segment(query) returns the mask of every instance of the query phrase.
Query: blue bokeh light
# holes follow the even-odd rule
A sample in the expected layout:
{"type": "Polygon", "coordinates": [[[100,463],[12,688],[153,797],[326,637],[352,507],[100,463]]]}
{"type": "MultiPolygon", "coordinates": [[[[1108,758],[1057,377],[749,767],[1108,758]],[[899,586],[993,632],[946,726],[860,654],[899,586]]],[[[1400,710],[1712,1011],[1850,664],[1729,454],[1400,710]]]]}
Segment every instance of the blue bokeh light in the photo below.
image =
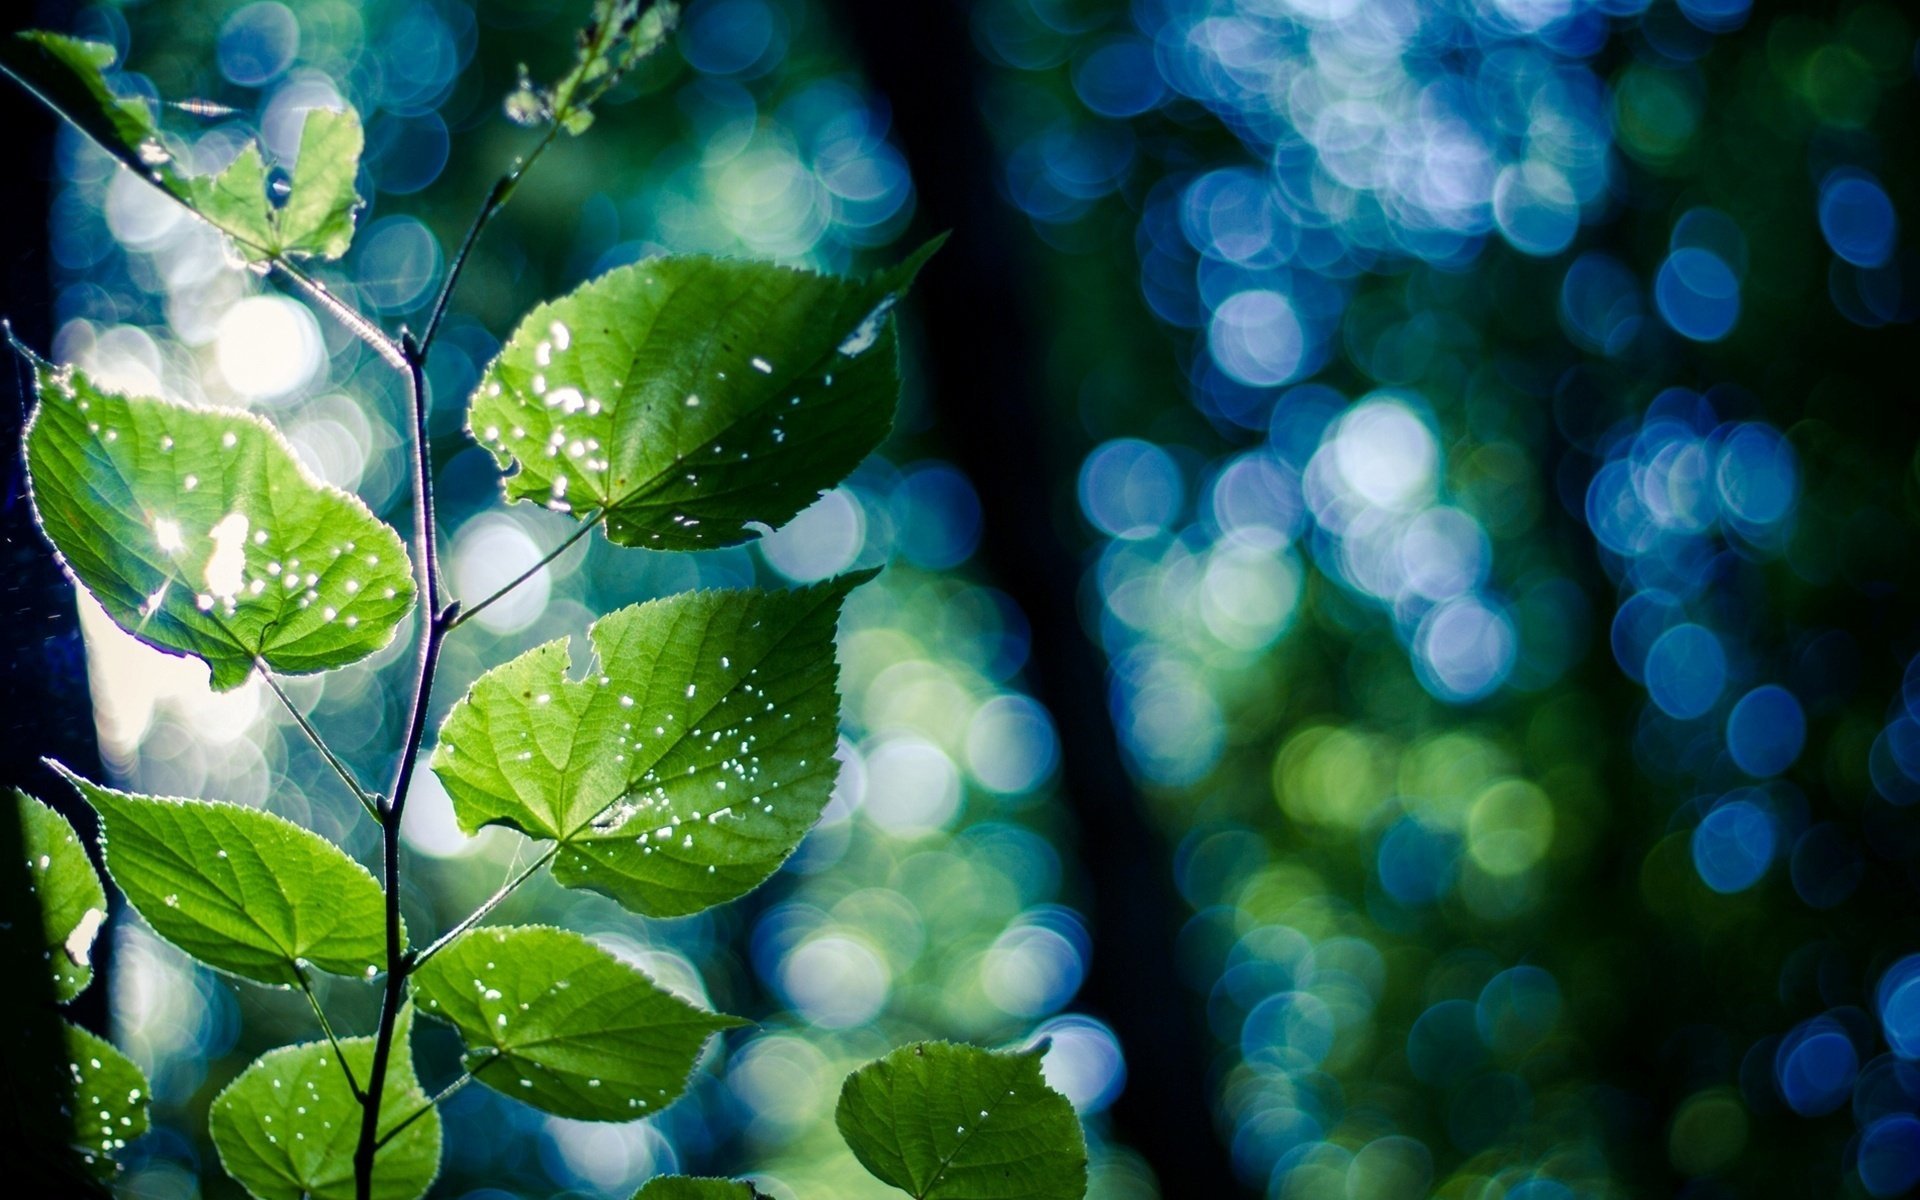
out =
{"type": "Polygon", "coordinates": [[[1822,184],[1819,200],[1819,222],[1822,234],[1836,256],[1858,267],[1875,268],[1884,265],[1892,256],[1897,240],[1897,216],[1892,202],[1879,182],[1870,175],[1856,170],[1842,170],[1830,174],[1822,184]]]}
{"type": "Polygon", "coordinates": [[[1726,733],[1729,752],[1742,771],[1757,777],[1768,777],[1782,773],[1797,760],[1805,743],[1806,731],[1805,715],[1799,702],[1792,693],[1777,685],[1764,685],[1750,691],[1735,704],[1728,717],[1726,733]]]}
{"type": "Polygon", "coordinates": [[[1845,1029],[1832,1018],[1815,1018],[1796,1027],[1781,1042],[1774,1059],[1775,1081],[1782,1097],[1793,1111],[1804,1117],[1816,1117],[1828,1114],[1847,1104],[1859,1067],[1858,1054],[1845,1029]]]}
{"type": "Polygon", "coordinates": [[[1771,865],[1777,845],[1777,834],[1774,821],[1761,807],[1749,800],[1735,800],[1715,807],[1695,829],[1692,840],[1692,856],[1697,871],[1705,884],[1716,892],[1730,894],[1745,890],[1759,881],[1771,865]]]}
{"type": "Polygon", "coordinates": [[[1884,1116],[1870,1124],[1862,1133],[1858,1151],[1858,1170],[1862,1184],[1870,1195],[1879,1198],[1891,1198],[1909,1194],[1920,1182],[1920,1119],[1906,1113],[1884,1116]]]}
{"type": "Polygon", "coordinates": [[[1683,336],[1696,341],[1711,342],[1725,338],[1736,325],[1741,311],[1740,284],[1732,269],[1716,253],[1696,246],[1675,250],[1662,265],[1655,280],[1654,295],[1657,308],[1670,327],[1683,336]]]}
{"type": "Polygon", "coordinates": [[[1920,1059],[1920,954],[1913,954],[1899,960],[1883,974],[1875,990],[1876,1009],[1885,1039],[1894,1053],[1907,1060],[1920,1059]]]}
{"type": "Polygon", "coordinates": [[[1726,684],[1727,660],[1719,638],[1711,631],[1698,624],[1685,623],[1666,630],[1650,647],[1643,668],[1645,682],[1652,700],[1669,716],[1683,720],[1700,717],[1713,708],[1726,684]]]}

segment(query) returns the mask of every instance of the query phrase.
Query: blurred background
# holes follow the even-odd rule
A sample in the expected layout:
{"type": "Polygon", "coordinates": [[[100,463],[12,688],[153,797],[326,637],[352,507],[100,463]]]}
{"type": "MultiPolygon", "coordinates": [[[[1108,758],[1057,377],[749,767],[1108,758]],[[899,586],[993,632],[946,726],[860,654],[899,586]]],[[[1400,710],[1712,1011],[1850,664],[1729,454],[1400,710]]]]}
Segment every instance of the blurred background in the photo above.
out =
{"type": "MultiPolygon", "coordinates": [[[[622,1197],[658,1171],[750,1173],[780,1200],[878,1196],[831,1127],[839,1080],[855,1063],[917,1036],[1011,1045],[1051,1036],[1046,1071],[1088,1124],[1097,1200],[1230,1196],[1349,1200],[1909,1196],[1920,1183],[1920,420],[1911,364],[1920,299],[1916,19],[1897,4],[1631,0],[691,0],[676,38],[543,160],[481,243],[434,354],[432,431],[444,544],[455,594],[481,596],[537,561],[571,526],[543,508],[501,508],[494,464],[463,432],[464,398],[522,310],[616,265],[665,251],[757,256],[834,271],[870,270],[944,228],[955,233],[901,313],[908,387],[893,439],[846,483],[756,546],[694,555],[620,551],[592,538],[465,628],[444,658],[440,707],[489,665],[619,605],[696,586],[798,583],[885,563],[842,622],[843,772],[833,805],[786,870],[748,899],[694,919],[651,923],[541,880],[500,913],[581,927],[670,986],[758,1022],[712,1046],[688,1097],[659,1119],[622,1126],[557,1120],[478,1087],[452,1101],[439,1197],[622,1197]]],[[[368,122],[360,236],[326,281],[391,324],[420,320],[481,194],[538,137],[502,116],[520,67],[550,79],[567,63],[581,0],[132,0],[7,14],[117,45],[123,92],[209,102],[163,115],[210,162],[247,130],[290,159],[305,109],[350,101],[368,122]]],[[[218,237],[10,90],[6,308],[22,335],[125,389],[265,412],[316,471],[407,527],[397,378],[326,317],[225,260],[218,237]]],[[[264,805],[369,854],[373,831],[264,690],[210,696],[203,670],[144,650],[63,588],[24,522],[17,455],[8,460],[9,780],[51,748],[136,789],[264,805]]],[[[131,1149],[124,1192],[157,1200],[236,1196],[203,1135],[208,1101],[262,1048],[315,1035],[302,997],[212,976],[125,914],[113,924],[107,1022],[154,1079],[156,1131],[131,1149]]],[[[527,851],[516,834],[464,838],[427,772],[407,824],[413,928],[444,929],[494,889],[527,851]]],[[[294,699],[368,777],[395,751],[405,683],[380,660],[291,687],[294,699]]],[[[334,980],[336,1023],[369,1028],[375,993],[334,980]]],[[[453,1034],[422,1026],[428,1083],[458,1071],[453,1034]]]]}

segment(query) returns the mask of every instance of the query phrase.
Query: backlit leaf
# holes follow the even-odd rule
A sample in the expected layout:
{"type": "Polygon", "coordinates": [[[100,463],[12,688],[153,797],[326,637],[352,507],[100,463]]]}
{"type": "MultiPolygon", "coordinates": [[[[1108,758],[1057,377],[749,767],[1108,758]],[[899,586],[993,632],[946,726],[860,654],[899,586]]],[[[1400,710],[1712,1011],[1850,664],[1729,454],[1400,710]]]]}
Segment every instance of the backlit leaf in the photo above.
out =
{"type": "Polygon", "coordinates": [[[369,873],[326,839],[273,814],[232,804],[133,795],[97,785],[61,770],[101,816],[107,869],[128,899],[159,935],[211,966],[268,984],[297,984],[296,962],[303,960],[332,973],[365,976],[385,963],[383,892],[369,873]]]}
{"type": "MultiPolygon", "coordinates": [[[[209,1115],[210,1132],[225,1170],[259,1200],[352,1200],[354,1189],[352,1158],[361,1123],[361,1110],[330,1044],[323,1041],[279,1048],[259,1057],[214,1100],[209,1115]]],[[[371,1187],[374,1200],[412,1200],[424,1194],[438,1173],[441,1147],[441,1120],[417,1082],[410,1049],[411,1009],[401,1010],[381,1097],[380,1133],[384,1136],[406,1123],[375,1155],[371,1187]]],[[[371,1078],[374,1038],[343,1038],[341,1053],[363,1086],[371,1078]]]]}
{"type": "Polygon", "coordinates": [[[94,941],[107,915],[106,898],[101,881],[71,824],[59,813],[24,792],[14,790],[30,885],[39,904],[43,936],[39,947],[49,965],[56,999],[64,1002],[77,996],[91,980],[91,954],[94,941]]]}
{"type": "Polygon", "coordinates": [[[453,1023],[469,1046],[466,1064],[481,1083],[554,1114],[582,1119],[624,1121],[654,1114],[669,1105],[682,1091],[709,1035],[743,1022],[700,1009],[656,985],[644,973],[580,935],[551,927],[490,927],[470,930],[424,963],[414,978],[422,1011],[453,1023]]]}
{"type": "Polygon", "coordinates": [[[65,1024],[65,1036],[72,1092],[67,1115],[72,1123],[72,1143],[83,1163],[101,1177],[111,1177],[117,1170],[115,1156],[148,1129],[149,1083],[140,1068],[109,1042],[71,1023],[65,1024]]]}
{"type": "Polygon", "coordinates": [[[571,513],[603,512],[608,537],[617,544],[662,549],[696,549],[736,544],[789,519],[846,476],[889,432],[900,385],[892,306],[936,247],[935,241],[896,267],[863,280],[844,280],[766,264],[693,257],[663,257],[617,268],[560,299],[534,308],[490,367],[470,403],[469,428],[503,467],[518,466],[506,479],[507,495],[571,513]]]}
{"type": "Polygon", "coordinates": [[[497,823],[562,844],[552,872],[562,885],[597,889],[637,912],[659,916],[687,914],[734,898],[756,887],[792,852],[825,807],[836,775],[837,694],[833,639],[840,606],[849,590],[872,576],[866,571],[795,591],[712,591],[682,594],[615,611],[591,626],[595,659],[580,682],[568,679],[566,642],[547,643],[483,675],[447,716],[432,762],[466,831],[497,823]]]}
{"type": "Polygon", "coordinates": [[[69,569],[122,627],[153,646],[207,661],[216,691],[244,683],[258,655],[275,671],[300,674],[345,666],[386,646],[414,600],[411,566],[399,536],[355,497],[314,479],[274,427],[253,414],[121,396],[98,388],[81,372],[35,360],[39,404],[27,431],[26,451],[36,514],[69,569]]]}
{"type": "Polygon", "coordinates": [[[852,1073],[843,1087],[835,1118],[841,1133],[860,1162],[879,1179],[921,1200],[1080,1200],[1087,1188],[1087,1155],[1082,1131],[1070,1101],[1049,1087],[1040,1072],[1044,1046],[1021,1052],[1000,1053],[940,1041],[908,1045],[852,1073]]]}
{"type": "Polygon", "coordinates": [[[311,109],[306,117],[289,196],[278,209],[268,200],[267,175],[257,142],[249,142],[230,165],[218,174],[192,176],[183,171],[175,147],[160,128],[151,103],[141,95],[118,95],[107,73],[117,57],[113,46],[43,31],[28,31],[0,40],[0,68],[141,177],[182,202],[234,239],[248,257],[258,260],[287,255],[339,258],[351,242],[355,214],[361,203],[353,187],[364,142],[359,117],[351,110],[311,109]]]}
{"type": "Polygon", "coordinates": [[[764,1196],[747,1181],[716,1178],[699,1178],[677,1175],[656,1177],[640,1188],[631,1200],[760,1200],[764,1196]]]}

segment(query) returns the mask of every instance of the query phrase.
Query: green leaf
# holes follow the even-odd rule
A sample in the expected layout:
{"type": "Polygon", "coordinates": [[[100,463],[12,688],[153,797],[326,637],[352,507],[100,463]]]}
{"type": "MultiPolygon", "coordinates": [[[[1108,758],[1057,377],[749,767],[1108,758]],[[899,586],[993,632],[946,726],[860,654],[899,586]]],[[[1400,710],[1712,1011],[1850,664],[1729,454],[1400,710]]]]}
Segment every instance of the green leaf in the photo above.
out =
{"type": "Polygon", "coordinates": [[[655,1177],[639,1189],[631,1200],[762,1200],[764,1195],[746,1181],[716,1178],[699,1178],[675,1175],[655,1177]]]}
{"type": "Polygon", "coordinates": [[[72,1143],[85,1165],[103,1178],[112,1176],[117,1169],[114,1156],[147,1130],[150,1087],[141,1069],[109,1042],[69,1022],[65,1026],[66,1050],[71,1072],[72,1100],[68,1115],[72,1123],[72,1143]]]}
{"type": "Polygon", "coordinates": [[[250,142],[223,172],[210,176],[185,175],[146,98],[117,95],[107,74],[117,56],[112,46],[42,31],[27,31],[0,41],[0,71],[4,71],[141,177],[176,198],[228,235],[254,260],[293,255],[338,259],[347,250],[360,200],[353,188],[364,138],[355,112],[314,109],[307,114],[287,202],[277,210],[268,199],[266,170],[257,142],[250,142]]]}
{"type": "Polygon", "coordinates": [[[412,570],[400,537],[353,496],[314,479],[274,427],[252,414],[121,396],[99,389],[81,372],[35,360],[39,402],[25,438],[35,513],[69,569],[122,627],[153,646],[207,661],[216,691],[243,684],[259,656],[276,672],[301,673],[338,668],[387,646],[414,599],[412,570]]]}
{"type": "Polygon", "coordinates": [[[134,795],[99,786],[58,767],[102,817],[107,869],[128,899],[160,936],[215,968],[269,984],[294,985],[300,981],[295,964],[303,961],[338,974],[365,976],[384,965],[384,896],[369,873],[326,839],[273,814],[232,804],[134,795]]]}
{"type": "Polygon", "coordinates": [[[329,261],[345,255],[354,233],[355,217],[361,201],[355,190],[357,169],[364,145],[364,135],[358,115],[352,110],[311,109],[303,127],[299,153],[291,173],[291,190],[276,216],[281,247],[288,252],[313,255],[329,261]]]}
{"type": "Polygon", "coordinates": [[[1087,1155],[1082,1131],[1070,1102],[1047,1086],[1040,1070],[1045,1044],[1023,1052],[999,1053],[943,1042],[927,1042],[906,1046],[851,1073],[843,1087],[835,1118],[841,1133],[860,1162],[879,1179],[921,1200],[1080,1200],[1087,1188],[1087,1155]]]}
{"type": "Polygon", "coordinates": [[[561,844],[552,874],[562,885],[595,889],[648,916],[684,915],[744,895],[775,871],[814,824],[832,792],[838,712],[833,641],[838,612],[847,593],[873,575],[866,571],[795,591],[713,591],[682,594],[615,611],[591,626],[595,660],[580,683],[567,679],[567,643],[549,642],[483,675],[450,711],[432,760],[465,830],[498,823],[561,844]]]}
{"type": "Polygon", "coordinates": [[[40,948],[49,965],[56,999],[64,1003],[74,998],[89,984],[92,973],[90,959],[93,943],[108,913],[104,888],[77,834],[63,815],[17,788],[15,794],[30,885],[38,901],[43,934],[40,948]]]}
{"type": "MultiPolygon", "coordinates": [[[[225,1170],[259,1200],[353,1200],[354,1190],[352,1159],[361,1123],[361,1109],[329,1043],[323,1041],[274,1049],[258,1058],[212,1102],[209,1129],[225,1170]]],[[[414,1200],[425,1192],[439,1172],[442,1121],[417,1082],[411,1054],[411,1007],[401,1011],[381,1096],[380,1135],[393,1137],[375,1155],[372,1182],[374,1200],[414,1200]]],[[[360,1082],[371,1080],[374,1038],[343,1038],[339,1051],[360,1082]]]]}
{"type": "Polygon", "coordinates": [[[556,301],[534,308],[487,371],[469,407],[469,429],[504,468],[519,465],[506,479],[506,496],[572,512],[604,513],[607,536],[617,544],[662,549],[700,549],[741,543],[762,527],[782,524],[844,478],[889,432],[900,384],[892,306],[936,247],[937,240],[892,269],[856,282],[765,264],[696,257],[663,257],[617,268],[556,301]]]}
{"type": "Polygon", "coordinates": [[[737,1018],[705,1011],[654,984],[645,974],[579,934],[552,927],[488,927],[469,931],[427,960],[414,976],[422,1011],[454,1024],[470,1047],[465,1064],[482,1083],[550,1113],[581,1119],[623,1121],[658,1113],[680,1095],[709,1035],[744,1023],[737,1018]]]}

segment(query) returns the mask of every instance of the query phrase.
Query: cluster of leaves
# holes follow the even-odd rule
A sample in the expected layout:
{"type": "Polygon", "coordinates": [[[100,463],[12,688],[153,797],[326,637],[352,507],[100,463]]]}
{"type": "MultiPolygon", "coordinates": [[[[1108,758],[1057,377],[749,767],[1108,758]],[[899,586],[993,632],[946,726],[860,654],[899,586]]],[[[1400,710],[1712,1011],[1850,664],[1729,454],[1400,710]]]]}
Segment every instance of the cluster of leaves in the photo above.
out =
{"type": "MultiPolygon", "coordinates": [[[[617,1122],[655,1114],[681,1095],[711,1035],[744,1022],[688,1002],[591,940],[561,928],[484,926],[493,901],[428,945],[414,945],[399,920],[397,832],[406,774],[390,800],[370,794],[340,768],[386,840],[385,885],[328,839],[264,811],[225,802],[128,794],[59,770],[100,816],[105,867],[154,932],[217,971],[307,993],[323,1038],[263,1054],[213,1101],[210,1130],[225,1169],[257,1198],[419,1197],[437,1176],[442,1136],[436,1101],[417,1079],[409,1041],[417,1014],[450,1024],[466,1042],[465,1077],[551,1114],[617,1122]],[[383,986],[387,1000],[374,1036],[335,1036],[311,982],[316,970],[383,986]]],[[[482,675],[446,717],[431,758],[465,830],[501,824],[549,845],[537,860],[564,886],[596,889],[644,917],[691,914],[745,895],[779,868],[823,811],[836,776],[836,618],[862,572],[793,591],[729,590],[681,594],[607,613],[588,630],[595,658],[584,678],[569,678],[565,641],[539,646],[482,675]]],[[[787,519],[846,475],[888,432],[900,383],[892,308],[934,246],[895,269],[848,281],[762,264],[668,257],[620,268],[530,313],[485,374],[469,404],[470,429],[506,469],[506,496],[567,512],[621,546],[686,549],[735,545],[787,519]]],[[[458,605],[424,612],[439,586],[429,539],[417,555],[358,499],[311,476],[270,423],[250,414],[116,394],[26,350],[40,399],[23,445],[36,515],[69,572],[121,627],[153,647],[206,662],[215,690],[358,663],[392,641],[412,616],[428,640],[414,716],[424,714],[436,644],[459,624],[458,605]]],[[[1043,1083],[1039,1048],[1010,1054],[922,1043],[862,1068],[847,1080],[838,1122],[855,1154],[877,1177],[917,1197],[1079,1197],[1086,1184],[1085,1147],[1070,1105],[1043,1083]]],[[[185,174],[146,103],[115,91],[108,48],[37,32],[0,51],[0,65],[142,176],[227,233],[248,256],[287,270],[288,255],[339,256],[352,236],[360,126],[351,112],[310,115],[285,201],[272,196],[257,145],[211,176],[185,174]]],[[[24,794],[19,801],[58,999],[86,985],[88,948],[106,913],[105,892],[71,826],[24,794]]],[[[99,1167],[144,1126],[145,1080],[117,1050],[69,1026],[74,1135],[99,1167]]],[[[547,95],[550,114],[569,125],[665,32],[664,10],[602,0],[575,69],[547,95]]],[[[755,1195],[747,1183],[677,1179],[652,1182],[645,1197],[755,1195]]],[[[417,409],[425,348],[403,338],[417,409]]]]}

